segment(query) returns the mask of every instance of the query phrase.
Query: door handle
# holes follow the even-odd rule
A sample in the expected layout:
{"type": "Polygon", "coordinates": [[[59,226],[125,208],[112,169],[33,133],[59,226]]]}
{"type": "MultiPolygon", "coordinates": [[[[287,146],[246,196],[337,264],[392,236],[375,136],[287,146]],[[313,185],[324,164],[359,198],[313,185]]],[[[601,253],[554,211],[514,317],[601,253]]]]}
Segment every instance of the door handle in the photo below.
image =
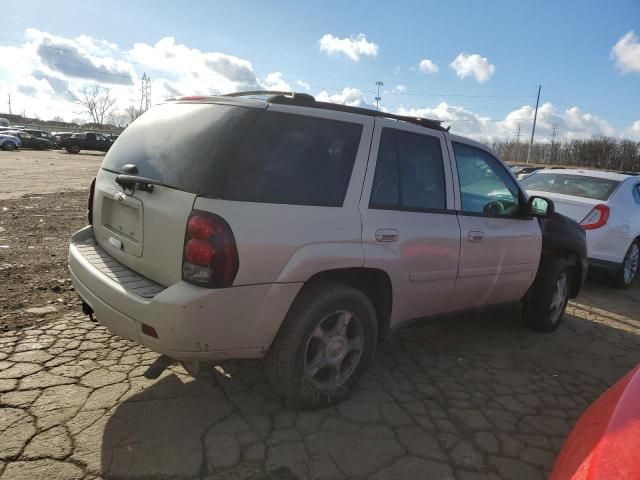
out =
{"type": "Polygon", "coordinates": [[[375,235],[376,240],[380,242],[393,242],[397,240],[399,236],[399,232],[395,229],[389,229],[385,228],[376,230],[375,235]]]}
{"type": "Polygon", "coordinates": [[[468,241],[474,243],[479,243],[483,241],[484,236],[484,232],[480,231],[470,231],[468,234],[468,241]]]}

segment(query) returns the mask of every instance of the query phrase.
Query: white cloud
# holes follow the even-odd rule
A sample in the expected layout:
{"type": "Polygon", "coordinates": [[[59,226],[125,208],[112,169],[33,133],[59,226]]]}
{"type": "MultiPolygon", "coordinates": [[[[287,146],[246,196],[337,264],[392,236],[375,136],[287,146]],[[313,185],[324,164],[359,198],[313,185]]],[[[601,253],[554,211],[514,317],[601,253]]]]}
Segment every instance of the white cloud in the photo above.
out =
{"type": "Polygon", "coordinates": [[[320,47],[320,51],[330,54],[342,54],[354,61],[358,61],[363,56],[370,56],[374,57],[378,55],[379,47],[377,44],[367,41],[365,34],[360,33],[350,37],[340,38],[331,34],[325,34],[319,41],[320,47]]]}
{"type": "Polygon", "coordinates": [[[631,126],[624,130],[623,134],[627,137],[638,140],[640,140],[640,120],[636,120],[631,126]]]}
{"type": "Polygon", "coordinates": [[[439,67],[431,60],[427,58],[421,60],[418,65],[418,68],[421,73],[429,74],[433,74],[438,72],[439,71],[439,67]]]}
{"type": "Polygon", "coordinates": [[[301,87],[306,91],[310,91],[311,87],[309,84],[299,79],[298,79],[296,83],[296,85],[300,86],[301,87]]]}
{"type": "Polygon", "coordinates": [[[399,84],[392,89],[392,93],[405,93],[407,92],[407,88],[405,85],[399,84]]]}
{"type": "Polygon", "coordinates": [[[291,86],[283,79],[281,72],[272,72],[265,77],[263,84],[268,90],[282,91],[286,91],[288,92],[293,90],[291,86]]]}
{"type": "Polygon", "coordinates": [[[356,88],[345,87],[342,91],[333,95],[329,95],[326,91],[322,91],[315,97],[317,101],[335,103],[358,107],[371,107],[371,105],[367,103],[366,98],[361,90],[356,88]]]}
{"type": "MultiPolygon", "coordinates": [[[[502,119],[495,119],[475,113],[463,107],[450,105],[445,102],[441,102],[435,106],[428,108],[409,108],[401,107],[395,112],[402,115],[417,116],[442,120],[444,125],[450,125],[452,133],[479,139],[512,138],[518,123],[522,124],[523,132],[527,132],[525,136],[529,134],[533,121],[534,107],[527,105],[511,111],[502,119]]],[[[545,103],[539,107],[536,128],[536,141],[549,141],[554,126],[558,128],[559,138],[567,139],[580,138],[588,138],[595,135],[616,136],[616,131],[608,122],[592,114],[583,111],[577,107],[572,107],[564,111],[559,111],[550,103],[545,103]]]]}
{"type": "Polygon", "coordinates": [[[633,30],[627,33],[612,47],[611,54],[611,58],[615,60],[616,66],[618,69],[624,73],[631,72],[640,72],[640,43],[633,30]]]}
{"type": "Polygon", "coordinates": [[[495,66],[490,63],[486,57],[482,57],[477,54],[460,53],[449,66],[454,70],[459,78],[463,79],[469,76],[473,75],[479,83],[487,82],[495,72],[495,66]]]}

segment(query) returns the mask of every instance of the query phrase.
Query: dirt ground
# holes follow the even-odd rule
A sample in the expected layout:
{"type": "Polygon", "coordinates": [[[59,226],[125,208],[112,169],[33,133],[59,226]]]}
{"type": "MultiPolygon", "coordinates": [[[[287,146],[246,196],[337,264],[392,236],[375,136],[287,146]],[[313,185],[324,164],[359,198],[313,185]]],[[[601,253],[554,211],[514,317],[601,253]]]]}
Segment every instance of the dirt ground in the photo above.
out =
{"type": "Polygon", "coordinates": [[[23,149],[10,152],[0,150],[0,204],[6,199],[18,197],[25,194],[41,194],[58,192],[64,190],[87,189],[90,182],[97,171],[104,157],[104,153],[94,152],[82,152],[78,154],[70,154],[63,150],[53,150],[39,151],[23,149]]]}
{"type": "Polygon", "coordinates": [[[86,224],[86,200],[88,186],[104,157],[102,153],[90,152],[74,155],[62,150],[38,151],[25,149],[11,152],[0,150],[0,332],[45,323],[61,314],[79,310],[78,300],[71,285],[66,265],[68,240],[72,233],[86,224]],[[27,310],[44,307],[50,312],[32,313],[27,310]]]}
{"type": "Polygon", "coordinates": [[[79,311],[78,299],[72,288],[67,270],[68,240],[72,233],[86,224],[86,191],[74,191],[40,195],[31,194],[15,199],[0,199],[0,286],[0,330],[15,329],[38,324],[70,311],[79,311]],[[49,313],[31,313],[28,309],[48,307],[49,313]]]}

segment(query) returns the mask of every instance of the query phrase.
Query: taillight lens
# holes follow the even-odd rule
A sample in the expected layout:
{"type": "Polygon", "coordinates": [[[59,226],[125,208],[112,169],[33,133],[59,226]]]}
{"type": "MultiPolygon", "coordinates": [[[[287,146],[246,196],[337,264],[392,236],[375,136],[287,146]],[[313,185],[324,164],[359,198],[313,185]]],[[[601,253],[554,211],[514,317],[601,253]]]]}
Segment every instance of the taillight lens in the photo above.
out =
{"type": "Polygon", "coordinates": [[[601,204],[597,204],[591,211],[581,222],[580,224],[584,230],[588,230],[600,228],[606,224],[609,218],[610,214],[610,209],[608,206],[601,204]]]}
{"type": "Polygon", "coordinates": [[[198,285],[211,288],[222,288],[231,286],[236,276],[239,264],[236,243],[231,229],[225,220],[216,215],[204,212],[194,211],[188,219],[185,236],[182,270],[183,280],[198,285]]]}
{"type": "Polygon", "coordinates": [[[93,225],[93,210],[94,196],[96,179],[95,176],[91,182],[88,196],[87,201],[87,217],[89,225],[93,225]]]}

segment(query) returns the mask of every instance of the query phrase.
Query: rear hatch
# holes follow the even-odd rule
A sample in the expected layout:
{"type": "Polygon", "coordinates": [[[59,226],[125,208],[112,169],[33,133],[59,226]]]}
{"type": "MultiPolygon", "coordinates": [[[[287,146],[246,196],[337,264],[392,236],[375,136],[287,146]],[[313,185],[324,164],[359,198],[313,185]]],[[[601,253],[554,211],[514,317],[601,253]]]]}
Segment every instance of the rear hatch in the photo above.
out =
{"type": "Polygon", "coordinates": [[[256,108],[210,103],[195,103],[173,102],[155,107],[140,117],[122,133],[106,155],[96,180],[93,208],[93,226],[97,243],[119,262],[140,274],[164,286],[168,286],[181,280],[182,255],[186,223],[204,179],[224,171],[229,151],[256,112],[256,108]],[[115,181],[119,175],[133,175],[149,180],[153,185],[149,192],[142,189],[138,183],[132,190],[132,184],[122,186],[115,181]]]}

